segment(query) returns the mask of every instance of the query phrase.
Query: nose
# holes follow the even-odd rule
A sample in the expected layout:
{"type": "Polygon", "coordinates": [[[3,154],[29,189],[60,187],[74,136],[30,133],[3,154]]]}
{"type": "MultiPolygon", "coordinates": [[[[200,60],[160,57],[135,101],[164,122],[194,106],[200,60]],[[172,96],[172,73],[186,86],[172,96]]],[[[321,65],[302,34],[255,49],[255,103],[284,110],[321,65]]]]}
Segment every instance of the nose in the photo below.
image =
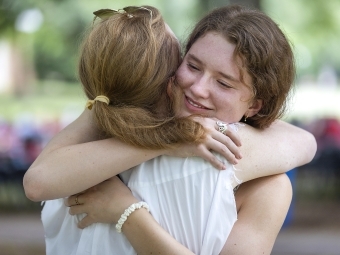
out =
{"type": "Polygon", "coordinates": [[[210,89],[209,88],[209,78],[205,75],[201,75],[203,76],[195,77],[197,78],[192,84],[190,87],[190,90],[195,97],[198,98],[208,98],[210,89]]]}

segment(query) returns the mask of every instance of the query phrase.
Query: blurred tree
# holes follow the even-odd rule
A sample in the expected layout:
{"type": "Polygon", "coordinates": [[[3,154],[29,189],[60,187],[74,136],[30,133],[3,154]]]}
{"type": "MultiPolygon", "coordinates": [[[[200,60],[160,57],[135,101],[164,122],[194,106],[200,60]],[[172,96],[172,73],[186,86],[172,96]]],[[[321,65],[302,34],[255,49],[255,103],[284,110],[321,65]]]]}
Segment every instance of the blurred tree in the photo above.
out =
{"type": "Polygon", "coordinates": [[[203,14],[206,10],[210,10],[214,8],[224,6],[228,4],[237,4],[249,7],[254,8],[260,9],[261,6],[260,5],[261,0],[199,0],[201,8],[203,12],[203,14]]]}
{"type": "MultiPolygon", "coordinates": [[[[11,43],[14,54],[13,57],[16,63],[16,70],[13,81],[14,90],[17,95],[24,93],[22,86],[29,87],[29,80],[26,76],[32,76],[32,73],[36,73],[38,79],[46,79],[55,78],[63,80],[73,81],[76,79],[75,70],[75,62],[79,39],[84,30],[85,24],[84,13],[77,10],[79,5],[76,1],[64,0],[51,0],[47,1],[31,0],[24,1],[18,0],[2,0],[0,7],[0,30],[1,36],[11,43]],[[24,31],[19,28],[22,14],[31,10],[36,10],[42,15],[43,23],[40,28],[35,31],[24,31]],[[16,78],[21,73],[23,77],[24,84],[16,78]]],[[[27,21],[22,21],[24,26],[28,26],[27,21]]]]}
{"type": "Polygon", "coordinates": [[[77,51],[82,34],[86,25],[85,16],[78,7],[79,4],[75,1],[63,0],[64,1],[52,0],[46,2],[41,8],[45,18],[44,26],[36,33],[35,54],[35,59],[38,77],[41,79],[54,79],[70,81],[74,81],[76,78],[76,67],[77,51]]]}
{"type": "Polygon", "coordinates": [[[5,35],[10,36],[14,36],[15,32],[15,22],[17,17],[21,11],[25,9],[25,7],[26,3],[20,3],[15,1],[7,0],[1,0],[0,5],[0,30],[1,36],[5,35]]]}
{"type": "Polygon", "coordinates": [[[238,4],[254,8],[259,9],[261,9],[261,0],[230,0],[230,3],[233,4],[238,4]]]}
{"type": "Polygon", "coordinates": [[[262,0],[265,11],[282,26],[294,45],[297,62],[298,72],[299,76],[306,75],[316,77],[323,66],[330,66],[335,69],[338,75],[340,74],[340,55],[335,53],[339,52],[340,38],[340,17],[339,13],[340,7],[340,0],[334,0],[323,1],[319,0],[312,1],[304,0],[288,0],[284,1],[276,0],[262,0]]]}
{"type": "Polygon", "coordinates": [[[27,2],[23,2],[6,0],[2,0],[0,4],[0,39],[6,38],[9,42],[11,46],[10,49],[10,53],[12,65],[14,67],[11,71],[10,80],[13,93],[18,96],[24,94],[27,88],[26,83],[31,80],[34,72],[33,72],[30,64],[25,61],[27,59],[24,57],[25,49],[22,45],[20,36],[17,32],[16,25],[17,17],[27,8],[28,4],[27,2]]]}
{"type": "Polygon", "coordinates": [[[230,4],[237,4],[253,8],[260,9],[261,9],[261,0],[198,0],[197,11],[196,18],[197,20],[206,13],[206,12],[215,8],[221,7],[230,4]]]}
{"type": "MultiPolygon", "coordinates": [[[[15,75],[16,88],[17,94],[24,93],[23,87],[28,87],[29,80],[36,74],[38,79],[55,79],[69,81],[76,81],[76,65],[78,46],[86,26],[91,25],[92,11],[102,8],[120,8],[127,5],[142,5],[146,2],[142,0],[116,0],[113,4],[112,0],[100,0],[96,1],[88,0],[77,1],[71,0],[0,0],[0,40],[5,38],[12,44],[12,54],[17,63],[21,63],[21,67],[15,75]],[[17,30],[16,25],[18,18],[24,11],[33,9],[39,10],[43,17],[43,23],[37,32],[29,34],[17,30]]],[[[338,51],[340,34],[340,16],[336,13],[340,8],[340,0],[319,1],[293,0],[282,1],[278,0],[189,0],[185,1],[177,0],[170,1],[148,0],[148,4],[153,5],[159,8],[167,21],[179,37],[186,37],[191,26],[205,13],[213,8],[231,3],[239,4],[262,9],[281,25],[295,46],[299,66],[299,73],[305,73],[316,72],[324,65],[328,63],[340,73],[340,57],[334,53],[338,51]]]]}

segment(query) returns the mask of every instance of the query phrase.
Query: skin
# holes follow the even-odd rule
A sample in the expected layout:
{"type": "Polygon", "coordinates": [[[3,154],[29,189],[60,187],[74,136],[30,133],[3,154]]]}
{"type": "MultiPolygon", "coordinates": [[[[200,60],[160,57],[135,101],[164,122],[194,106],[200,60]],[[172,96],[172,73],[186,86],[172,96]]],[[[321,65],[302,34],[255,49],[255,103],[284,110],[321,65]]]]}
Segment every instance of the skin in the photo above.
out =
{"type": "MultiPolygon", "coordinates": [[[[233,61],[232,55],[234,47],[221,36],[214,34],[210,34],[198,40],[189,51],[177,73],[177,80],[183,90],[182,115],[197,113],[230,120],[242,117],[245,112],[249,115],[255,113],[258,109],[259,102],[250,103],[251,95],[249,88],[238,80],[239,72],[233,61]],[[217,46],[205,54],[203,49],[212,44],[217,46]],[[227,108],[228,116],[222,109],[227,108]],[[222,54],[220,53],[222,49],[227,49],[222,54]],[[222,56],[216,59],[212,56],[222,56]],[[228,73],[222,71],[227,69],[228,73]],[[236,105],[241,107],[232,107],[236,105]]],[[[278,176],[265,177],[243,184],[236,194],[238,214],[238,219],[221,254],[265,254],[269,254],[282,224],[291,200],[291,184],[285,175],[276,175],[278,176]],[[247,233],[247,242],[243,242],[245,233],[247,233]]],[[[177,243],[163,232],[156,223],[152,222],[145,210],[140,210],[139,214],[129,219],[127,227],[122,229],[139,254],[149,254],[154,251],[163,254],[178,254],[180,248],[182,254],[193,254],[177,243]],[[155,225],[154,229],[150,229],[150,225],[155,225]],[[152,243],[160,244],[155,247],[152,243]],[[151,236],[145,235],[145,231],[151,236]],[[140,235],[136,234],[140,230],[140,235]]],[[[85,204],[89,204],[94,208],[100,208],[95,201],[102,201],[102,196],[95,197],[97,190],[90,190],[87,194],[79,196],[80,201],[86,201],[83,207],[79,206],[71,207],[70,213],[75,214],[85,211],[89,216],[79,223],[82,228],[93,222],[98,221],[116,222],[119,218],[119,212],[115,217],[94,215],[97,212],[112,212],[117,209],[117,200],[112,198],[113,194],[119,194],[119,191],[114,191],[104,204],[106,208],[110,202],[115,205],[113,210],[89,210],[85,204]]],[[[255,148],[257,144],[267,142],[263,140],[254,142],[254,138],[243,136],[241,128],[241,137],[246,140],[241,148],[244,157],[263,158],[262,151],[247,149],[242,150],[246,145],[255,148]]],[[[241,159],[237,167],[241,169],[247,169],[252,168],[256,170],[252,177],[245,175],[240,177],[244,180],[255,178],[258,173],[263,170],[249,164],[241,159]]],[[[68,199],[68,205],[73,205],[74,196],[68,199]]],[[[119,200],[128,200],[119,195],[119,200]]],[[[267,129],[268,133],[274,128],[267,129]]],[[[250,80],[246,74],[246,81],[250,80]]],[[[271,157],[275,158],[275,155],[267,155],[271,157]]],[[[273,164],[269,169],[276,166],[273,164]]]]}
{"type": "MultiPolygon", "coordinates": [[[[235,98],[234,102],[229,104],[227,108],[231,115],[230,120],[235,117],[239,119],[244,115],[251,116],[259,110],[261,102],[257,101],[251,101],[251,92],[246,90],[247,86],[239,82],[239,75],[234,67],[229,73],[225,73],[215,72],[216,67],[204,62],[211,62],[214,58],[204,55],[202,56],[196,51],[204,48],[210,43],[215,42],[221,45],[226,44],[228,49],[223,53],[226,57],[230,57],[233,51],[232,45],[224,39],[217,35],[209,34],[198,40],[189,51],[188,59],[185,58],[183,63],[190,63],[190,65],[183,66],[182,64],[177,73],[177,80],[183,90],[183,97],[182,106],[184,110],[183,114],[191,113],[205,112],[205,116],[220,118],[224,114],[220,107],[222,107],[222,99],[225,97],[235,98]],[[231,108],[238,108],[239,103],[242,110],[234,110],[231,108]],[[203,80],[207,85],[206,87],[202,86],[203,80]],[[184,74],[189,75],[186,80],[184,74]],[[228,86],[220,84],[225,82],[228,86]],[[193,69],[193,64],[197,65],[193,69]]],[[[79,132],[80,122],[88,122],[91,118],[84,113],[75,124],[71,125],[60,137],[50,144],[46,151],[29,171],[27,177],[25,175],[25,187],[32,187],[38,185],[38,192],[35,193],[33,188],[33,193],[26,193],[33,198],[39,200],[44,196],[44,192],[39,192],[45,189],[38,184],[46,183],[46,178],[52,179],[50,183],[55,182],[61,175],[60,171],[52,177],[45,174],[43,169],[47,169],[57,163],[62,170],[61,160],[68,157],[77,156],[81,153],[84,155],[93,155],[82,162],[75,162],[74,165],[68,166],[68,170],[72,171],[73,167],[83,170],[75,175],[79,177],[81,173],[82,179],[86,184],[81,187],[88,185],[86,188],[100,182],[114,175],[112,170],[108,170],[114,161],[110,158],[114,155],[108,152],[109,146],[115,144],[116,147],[119,142],[112,139],[96,142],[89,142],[94,138],[87,135],[96,133],[91,127],[79,132]],[[93,173],[88,172],[89,164],[92,166],[96,164],[97,172],[105,172],[102,176],[92,181],[93,173]],[[74,129],[78,130],[79,135],[87,136],[84,142],[84,138],[74,138],[74,129]],[[69,144],[75,141],[78,143],[84,143],[82,148],[69,144]],[[33,179],[39,174],[38,179],[33,179]],[[100,160],[94,158],[100,156],[100,160]],[[101,163],[107,159],[105,164],[101,163]],[[73,140],[70,142],[71,136],[73,140]],[[92,185],[89,185],[91,181],[92,185]],[[50,158],[50,160],[45,159],[50,158]]],[[[158,252],[163,247],[168,247],[170,252],[172,247],[175,249],[184,249],[180,254],[186,254],[185,248],[175,248],[173,239],[157,227],[151,228],[155,223],[150,214],[143,212],[145,210],[138,210],[133,217],[129,217],[126,226],[123,226],[123,231],[127,236],[135,248],[141,255],[145,252],[138,249],[144,249],[149,247],[138,242],[143,239],[146,243],[148,239],[152,243],[160,242],[160,245],[156,245],[158,252]],[[144,234],[143,238],[136,238],[139,236],[137,232],[136,225],[150,234],[151,241],[148,236],[144,234]],[[158,234],[160,230],[162,234],[158,234]]],[[[302,163],[306,163],[314,156],[313,151],[307,152],[305,146],[301,146],[297,151],[301,157],[293,158],[288,162],[282,162],[279,168],[271,158],[278,155],[271,155],[265,156],[271,161],[264,160],[269,163],[273,163],[273,165],[269,165],[267,169],[259,174],[264,169],[260,168],[256,169],[251,163],[249,167],[253,166],[254,170],[249,174],[244,175],[242,180],[246,180],[268,174],[272,174],[275,172],[282,172],[302,163]],[[270,168],[275,165],[276,169],[270,168]]],[[[124,157],[135,160],[127,163],[132,166],[151,158],[158,156],[157,153],[152,153],[142,150],[137,152],[132,148],[127,146],[119,149],[125,152],[117,155],[117,162],[121,162],[124,157]],[[135,157],[126,157],[127,151],[132,153],[135,157]]],[[[243,137],[242,131],[247,129],[240,129],[242,138],[246,146],[255,146],[264,141],[260,138],[251,143],[245,132],[243,137]]],[[[63,185],[66,181],[74,185],[78,179],[74,177],[74,171],[72,175],[66,171],[66,179],[63,175],[63,185]]],[[[280,129],[284,129],[285,125],[281,123],[277,123],[264,132],[276,132],[276,128],[280,129]]],[[[301,137],[304,132],[294,128],[283,133],[283,137],[293,134],[289,131],[295,131],[299,134],[295,138],[301,137]]],[[[251,150],[255,153],[251,155],[242,155],[245,157],[263,157],[263,152],[258,150],[251,150]]],[[[313,146],[313,138],[307,134],[301,139],[309,142],[307,143],[313,146]]],[[[68,195],[82,191],[79,187],[73,189],[74,193],[69,193],[68,195]]],[[[128,165],[115,165],[116,168],[122,169],[128,165]]],[[[241,159],[238,166],[242,169],[248,169],[243,167],[241,159]]],[[[270,144],[271,140],[268,140],[267,149],[274,145],[270,144]]],[[[228,58],[227,64],[232,64],[232,58],[228,58]]],[[[238,206],[240,214],[243,211],[242,206],[238,206]]],[[[210,129],[216,131],[214,126],[210,124],[210,129]]],[[[175,250],[172,254],[178,254],[180,250],[175,250]]],[[[56,186],[45,188],[48,190],[58,186],[54,184],[56,186]]],[[[241,204],[246,205],[247,201],[241,201],[241,204]]],[[[277,141],[282,141],[282,137],[278,137],[277,141]]],[[[160,254],[168,254],[166,250],[160,254]]],[[[132,198],[125,200],[131,202],[132,198]]],[[[281,152],[285,155],[285,149],[281,152]]],[[[69,190],[61,194],[66,194],[69,190]]],[[[256,132],[262,132],[264,131],[253,131],[256,132]]],[[[288,145],[287,149],[291,149],[288,145]]],[[[248,190],[252,190],[249,186],[248,190]]],[[[124,209],[128,207],[124,205],[124,209]]]]}
{"type": "Polygon", "coordinates": [[[292,189],[290,181],[286,174],[279,174],[260,178],[243,183],[235,194],[238,213],[238,219],[234,225],[225,245],[220,254],[232,255],[253,254],[270,254],[278,234],[286,217],[292,198],[292,189]]]}
{"type": "MultiPolygon", "coordinates": [[[[289,181],[286,175],[280,175],[265,177],[244,183],[236,193],[236,198],[238,214],[238,218],[227,241],[220,254],[224,255],[237,254],[241,255],[246,254],[270,254],[277,235],[281,227],[291,201],[292,189],[289,181]]],[[[71,207],[70,212],[72,215],[85,212],[89,215],[79,223],[81,228],[85,227],[99,219],[105,223],[117,222],[122,212],[131,204],[138,201],[132,195],[130,191],[116,176],[90,189],[84,194],[77,197],[81,205],[71,207]]],[[[189,249],[180,244],[165,231],[159,225],[145,209],[140,209],[131,214],[123,226],[122,230],[132,245],[139,254],[193,254],[189,249]]],[[[74,196],[72,196],[65,202],[69,205],[74,205],[74,196]]]]}
{"type": "Polygon", "coordinates": [[[230,43],[220,34],[209,33],[195,42],[186,55],[176,74],[177,80],[184,93],[184,97],[181,106],[181,111],[182,115],[200,114],[207,117],[214,117],[228,123],[238,122],[244,115],[250,117],[256,114],[260,109],[263,103],[259,100],[252,100],[252,94],[249,88],[246,84],[251,84],[251,78],[245,71],[244,82],[241,82],[240,71],[237,65],[240,60],[236,58],[236,63],[233,56],[235,45],[230,43]]]}
{"type": "MultiPolygon", "coordinates": [[[[87,109],[73,122],[65,128],[50,141],[25,174],[23,182],[26,195],[31,201],[42,201],[66,197],[83,191],[112,177],[134,166],[161,155],[167,155],[184,157],[193,156],[199,156],[209,161],[219,169],[222,169],[223,165],[210,151],[218,152],[229,160],[236,161],[235,156],[228,148],[236,149],[234,142],[238,137],[229,130],[227,133],[228,137],[211,128],[207,131],[206,139],[203,144],[195,145],[189,144],[170,150],[149,150],[141,148],[137,148],[124,143],[114,138],[98,140],[98,131],[92,117],[92,112],[87,109]],[[93,170],[94,166],[96,169],[95,173],[93,170]],[[78,180],[81,175],[81,181],[78,180]]],[[[238,151],[234,154],[240,155],[238,151]]]]}

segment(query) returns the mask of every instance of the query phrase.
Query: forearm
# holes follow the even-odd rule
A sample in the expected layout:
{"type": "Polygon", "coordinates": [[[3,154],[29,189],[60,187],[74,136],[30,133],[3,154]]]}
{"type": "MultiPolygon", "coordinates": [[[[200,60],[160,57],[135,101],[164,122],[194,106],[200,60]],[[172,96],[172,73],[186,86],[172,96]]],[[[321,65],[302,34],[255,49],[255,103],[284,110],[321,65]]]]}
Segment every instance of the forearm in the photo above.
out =
{"type": "Polygon", "coordinates": [[[193,255],[194,253],[178,242],[157,223],[151,215],[144,209],[139,209],[132,213],[124,224],[122,230],[125,235],[131,244],[139,255],[148,254],[152,254],[175,255],[179,254],[186,255],[193,255]]]}
{"type": "Polygon", "coordinates": [[[25,175],[24,182],[26,193],[31,200],[38,201],[53,199],[67,196],[78,193],[99,183],[121,172],[159,155],[159,151],[150,151],[135,148],[111,139],[93,142],[61,148],[50,153],[46,159],[40,163],[31,167],[25,175]],[[29,189],[34,193],[27,192],[29,189]]]}
{"type": "MultiPolygon", "coordinates": [[[[116,224],[119,220],[122,214],[128,208],[133,204],[139,202],[132,194],[130,189],[117,177],[113,177],[101,183],[81,194],[76,196],[80,204],[75,204],[75,196],[71,196],[65,200],[66,205],[70,206],[69,213],[72,215],[83,214],[87,215],[83,219],[78,222],[78,227],[85,228],[94,223],[98,222],[112,224],[116,224]]],[[[140,254],[193,254],[188,249],[178,242],[159,225],[148,211],[144,208],[140,208],[131,213],[123,224],[121,229],[123,233],[128,239],[139,255],[140,254]]]]}
{"type": "Polygon", "coordinates": [[[314,157],[316,150],[316,142],[314,136],[310,133],[300,128],[284,122],[282,121],[276,121],[274,124],[264,130],[257,130],[248,126],[240,128],[239,132],[243,142],[241,149],[243,156],[236,168],[242,171],[236,171],[237,177],[242,180],[246,181],[260,177],[283,173],[292,169],[310,162],[314,157]]]}
{"type": "Polygon", "coordinates": [[[93,140],[98,139],[97,130],[87,123],[89,120],[87,115],[83,113],[75,122],[71,124],[55,137],[50,142],[25,174],[24,179],[24,186],[27,197],[34,201],[39,201],[65,197],[80,192],[97,184],[121,172],[159,155],[163,152],[135,148],[114,139],[108,139],[96,141],[93,140]]]}

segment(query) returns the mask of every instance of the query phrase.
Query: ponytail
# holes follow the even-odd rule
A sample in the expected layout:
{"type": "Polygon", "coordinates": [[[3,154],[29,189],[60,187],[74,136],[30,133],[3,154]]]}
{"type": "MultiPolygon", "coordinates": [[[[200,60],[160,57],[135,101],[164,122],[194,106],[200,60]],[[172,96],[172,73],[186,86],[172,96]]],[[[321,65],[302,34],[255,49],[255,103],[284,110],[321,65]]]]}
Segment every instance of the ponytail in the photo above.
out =
{"type": "Polygon", "coordinates": [[[160,119],[149,111],[138,107],[130,107],[108,106],[103,103],[97,103],[95,109],[95,114],[98,127],[108,137],[115,137],[126,143],[139,147],[150,149],[163,149],[172,148],[178,144],[187,143],[197,143],[203,139],[205,134],[203,126],[193,120],[189,117],[184,117],[178,118],[172,117],[168,117],[160,119]]]}

